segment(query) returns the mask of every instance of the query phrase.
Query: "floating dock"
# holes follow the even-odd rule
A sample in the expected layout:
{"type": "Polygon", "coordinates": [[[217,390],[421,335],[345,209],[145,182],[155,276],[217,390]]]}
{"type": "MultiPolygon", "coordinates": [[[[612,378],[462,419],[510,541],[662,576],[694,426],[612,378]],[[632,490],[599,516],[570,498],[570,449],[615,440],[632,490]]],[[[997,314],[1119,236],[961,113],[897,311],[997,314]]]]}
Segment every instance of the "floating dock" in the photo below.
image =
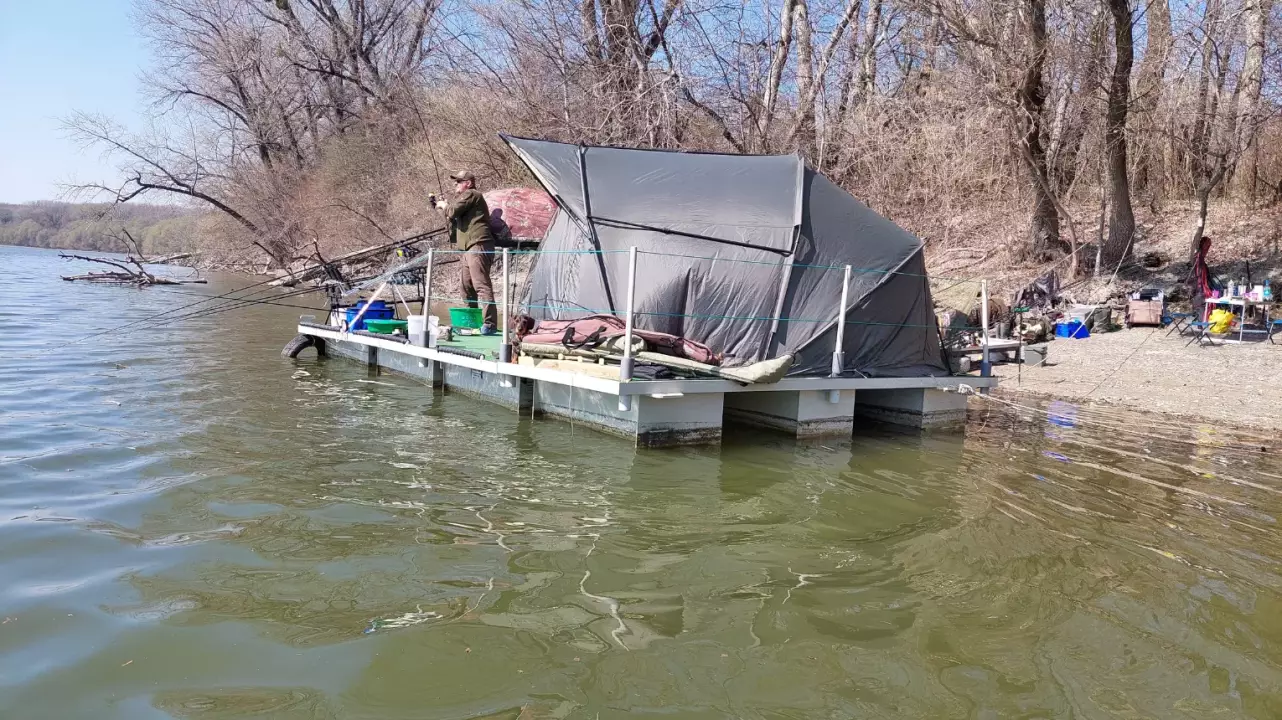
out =
{"type": "Polygon", "coordinates": [[[431,387],[459,392],[508,407],[523,414],[569,419],[607,433],[634,439],[638,447],[655,447],[720,443],[725,421],[769,428],[802,438],[852,435],[858,418],[921,429],[961,429],[965,424],[968,392],[996,386],[997,379],[971,376],[895,378],[808,377],[786,378],[776,383],[747,385],[723,379],[618,379],[618,367],[570,360],[541,361],[520,357],[517,362],[499,362],[496,358],[500,338],[465,337],[430,348],[411,344],[403,338],[362,332],[344,332],[339,326],[302,321],[296,331],[310,340],[319,354],[346,357],[382,371],[390,371],[423,381],[431,387]]]}

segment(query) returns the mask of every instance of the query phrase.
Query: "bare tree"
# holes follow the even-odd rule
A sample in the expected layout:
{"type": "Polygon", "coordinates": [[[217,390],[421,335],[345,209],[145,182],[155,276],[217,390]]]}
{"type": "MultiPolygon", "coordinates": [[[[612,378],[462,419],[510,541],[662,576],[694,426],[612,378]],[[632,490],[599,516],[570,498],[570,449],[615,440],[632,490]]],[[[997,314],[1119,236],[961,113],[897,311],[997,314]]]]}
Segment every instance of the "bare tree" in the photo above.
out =
{"type": "Polygon", "coordinates": [[[1042,141],[1044,112],[1046,93],[1043,77],[1048,48],[1045,0],[1028,0],[1024,9],[1030,48],[1030,56],[1016,90],[1018,113],[1016,120],[1020,136],[1021,154],[1033,179],[1032,193],[1034,198],[1030,231],[1030,252],[1036,258],[1043,261],[1051,258],[1053,251],[1067,250],[1060,237],[1059,217],[1051,186],[1045,149],[1042,141]]]}
{"type": "Polygon", "coordinates": [[[1127,146],[1126,125],[1129,108],[1131,72],[1134,60],[1133,19],[1129,0],[1107,0],[1113,23],[1114,48],[1115,54],[1113,71],[1109,87],[1105,126],[1105,142],[1108,159],[1108,172],[1110,216],[1108,237],[1102,249],[1101,259],[1108,264],[1118,263],[1131,254],[1135,230],[1135,220],[1131,203],[1129,169],[1127,161],[1127,146]]]}
{"type": "Polygon", "coordinates": [[[1272,0],[1245,0],[1246,45],[1241,75],[1238,114],[1242,120],[1236,144],[1244,150],[1246,167],[1243,181],[1251,201],[1255,201],[1258,185],[1259,152],[1255,139],[1262,116],[1262,97],[1264,62],[1267,49],[1267,30],[1272,8],[1272,0]]]}

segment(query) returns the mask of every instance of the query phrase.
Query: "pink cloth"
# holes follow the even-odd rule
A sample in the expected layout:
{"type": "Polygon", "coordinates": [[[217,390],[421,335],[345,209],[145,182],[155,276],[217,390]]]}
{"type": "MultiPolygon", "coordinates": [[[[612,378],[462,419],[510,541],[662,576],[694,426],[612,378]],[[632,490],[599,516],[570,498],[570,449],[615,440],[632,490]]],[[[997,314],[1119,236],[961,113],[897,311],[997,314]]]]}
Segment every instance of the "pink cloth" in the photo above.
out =
{"type": "Polygon", "coordinates": [[[506,188],[483,193],[490,212],[492,230],[496,230],[495,237],[499,237],[496,226],[506,226],[512,240],[521,241],[541,241],[550,227],[557,211],[557,207],[552,197],[542,190],[530,188],[506,188]]]}
{"type": "MultiPolygon", "coordinates": [[[[521,342],[555,345],[565,344],[568,349],[581,345],[589,350],[605,341],[625,335],[626,325],[624,320],[611,315],[591,315],[573,320],[547,320],[539,321],[532,332],[520,338],[521,342]]],[[[645,340],[653,351],[710,365],[719,365],[722,358],[707,346],[700,343],[664,333],[633,329],[633,335],[645,340]]]]}

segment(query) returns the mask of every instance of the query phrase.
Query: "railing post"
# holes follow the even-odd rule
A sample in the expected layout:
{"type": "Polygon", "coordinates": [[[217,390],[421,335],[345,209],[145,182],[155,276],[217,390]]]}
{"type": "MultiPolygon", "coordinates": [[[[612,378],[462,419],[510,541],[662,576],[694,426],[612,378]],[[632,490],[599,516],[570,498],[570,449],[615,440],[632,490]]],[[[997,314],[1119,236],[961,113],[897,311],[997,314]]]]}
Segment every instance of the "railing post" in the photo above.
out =
{"type": "Polygon", "coordinates": [[[620,378],[626,381],[631,379],[634,365],[633,352],[634,305],[635,299],[635,290],[637,263],[637,248],[633,245],[629,250],[629,262],[628,281],[625,311],[625,334],[624,338],[625,344],[620,378]]]}
{"type": "MultiPolygon", "coordinates": [[[[424,346],[432,346],[431,338],[432,326],[430,320],[430,313],[432,278],[434,263],[434,249],[429,248],[427,252],[427,260],[424,272],[424,279],[422,288],[423,294],[421,312],[424,319],[425,331],[424,346]]],[[[420,358],[419,367],[427,368],[430,362],[425,358],[420,358]]]]}
{"type": "Polygon", "coordinates": [[[844,349],[845,319],[848,302],[848,294],[851,271],[851,266],[847,264],[844,268],[843,283],[839,308],[836,319],[837,326],[836,343],[833,355],[830,376],[837,377],[844,372],[844,349]]]}
{"type": "Polygon", "coordinates": [[[510,284],[509,277],[509,249],[505,247],[502,251],[503,264],[502,269],[503,292],[502,297],[503,304],[500,319],[502,324],[500,354],[500,363],[511,363],[511,347],[509,343],[509,320],[508,316],[510,284]]]}
{"type": "Polygon", "coordinates": [[[980,316],[982,328],[982,344],[981,377],[991,377],[991,366],[989,332],[989,298],[986,280],[981,280],[981,301],[980,316]]]}
{"type": "MultiPolygon", "coordinates": [[[[624,347],[620,370],[620,381],[625,382],[632,380],[634,364],[633,347],[634,312],[637,263],[638,252],[636,246],[630,246],[628,259],[629,265],[625,312],[625,324],[624,347]]],[[[620,396],[619,401],[619,410],[624,411],[631,410],[631,396],[620,396]]]]}
{"type": "Polygon", "coordinates": [[[425,272],[425,276],[423,290],[423,303],[422,312],[425,317],[430,315],[430,311],[432,284],[432,279],[434,264],[434,249],[429,249],[425,272]]]}

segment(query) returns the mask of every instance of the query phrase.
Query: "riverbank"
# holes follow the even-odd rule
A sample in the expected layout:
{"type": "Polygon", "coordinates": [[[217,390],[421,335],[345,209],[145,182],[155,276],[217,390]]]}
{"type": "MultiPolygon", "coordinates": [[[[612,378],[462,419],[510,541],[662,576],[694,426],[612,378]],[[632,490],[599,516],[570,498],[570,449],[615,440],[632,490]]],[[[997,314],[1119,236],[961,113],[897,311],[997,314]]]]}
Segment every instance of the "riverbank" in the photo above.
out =
{"type": "Polygon", "coordinates": [[[1227,428],[1282,430],[1282,389],[1277,368],[1282,367],[1282,346],[1265,341],[1209,346],[1187,345],[1189,337],[1166,333],[1166,329],[1137,328],[1093,336],[1084,340],[1058,340],[1050,343],[1047,363],[1041,366],[996,365],[993,372],[1000,378],[999,396],[1050,396],[1075,402],[1119,406],[1140,411],[1186,418],[1227,428]]]}

